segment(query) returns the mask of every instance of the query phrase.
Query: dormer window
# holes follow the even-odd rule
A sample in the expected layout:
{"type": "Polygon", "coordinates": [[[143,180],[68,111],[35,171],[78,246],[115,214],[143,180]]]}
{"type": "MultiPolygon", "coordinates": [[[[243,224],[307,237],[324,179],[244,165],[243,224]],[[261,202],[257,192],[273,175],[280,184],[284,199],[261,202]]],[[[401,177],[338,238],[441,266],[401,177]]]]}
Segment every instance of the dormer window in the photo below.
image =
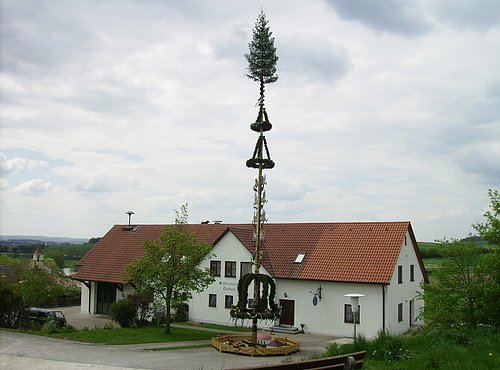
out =
{"type": "Polygon", "coordinates": [[[305,256],[305,254],[298,254],[294,262],[295,263],[300,263],[298,264],[302,263],[305,256]]]}

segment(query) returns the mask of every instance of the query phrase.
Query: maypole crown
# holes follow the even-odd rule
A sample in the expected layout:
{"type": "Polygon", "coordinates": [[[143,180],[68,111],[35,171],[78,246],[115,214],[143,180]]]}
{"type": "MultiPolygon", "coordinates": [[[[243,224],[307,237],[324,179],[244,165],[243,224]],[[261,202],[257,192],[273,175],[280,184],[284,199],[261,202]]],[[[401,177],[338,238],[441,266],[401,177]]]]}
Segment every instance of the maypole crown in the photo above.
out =
{"type": "Polygon", "coordinates": [[[262,105],[259,110],[258,116],[255,122],[250,125],[251,130],[255,131],[256,132],[263,132],[268,131],[272,129],[272,125],[269,121],[267,113],[264,107],[262,105]]]}

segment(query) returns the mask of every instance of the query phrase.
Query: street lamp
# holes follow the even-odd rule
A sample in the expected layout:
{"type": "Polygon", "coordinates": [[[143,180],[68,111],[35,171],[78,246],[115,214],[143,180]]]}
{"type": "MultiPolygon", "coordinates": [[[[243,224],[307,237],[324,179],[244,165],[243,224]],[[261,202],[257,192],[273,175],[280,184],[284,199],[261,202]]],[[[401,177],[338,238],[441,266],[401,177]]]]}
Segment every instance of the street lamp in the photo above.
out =
{"type": "Polygon", "coordinates": [[[363,294],[353,293],[349,293],[351,294],[346,294],[343,296],[348,297],[349,297],[351,301],[351,307],[353,316],[354,330],[354,341],[356,341],[356,317],[358,316],[359,312],[358,310],[359,298],[364,296],[363,294]]]}

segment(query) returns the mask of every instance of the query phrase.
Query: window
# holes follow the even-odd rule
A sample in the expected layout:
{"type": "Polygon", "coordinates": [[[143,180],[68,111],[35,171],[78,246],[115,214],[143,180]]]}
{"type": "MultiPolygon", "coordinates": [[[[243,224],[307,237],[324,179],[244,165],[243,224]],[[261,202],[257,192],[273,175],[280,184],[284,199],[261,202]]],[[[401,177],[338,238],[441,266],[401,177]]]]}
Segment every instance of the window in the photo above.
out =
{"type": "Polygon", "coordinates": [[[403,303],[399,303],[398,306],[398,322],[402,322],[403,320],[403,303]]]}
{"type": "Polygon", "coordinates": [[[216,277],[220,277],[221,275],[221,261],[210,261],[210,271],[212,276],[216,277]]]}
{"type": "Polygon", "coordinates": [[[233,304],[233,296],[231,295],[225,295],[225,308],[226,308],[230,309],[233,304]]]}
{"type": "Polygon", "coordinates": [[[248,303],[247,308],[252,309],[253,307],[253,299],[248,299],[248,303]]]}
{"type": "Polygon", "coordinates": [[[401,265],[399,265],[398,268],[398,284],[402,284],[403,282],[403,269],[401,265]]]}
{"type": "Polygon", "coordinates": [[[406,247],[407,243],[407,237],[405,234],[404,239],[404,244],[406,247]]]}
{"type": "Polygon", "coordinates": [[[414,265],[412,265],[414,264],[410,265],[410,281],[414,281],[414,265]]]}
{"type": "MultiPolygon", "coordinates": [[[[354,323],[354,316],[352,310],[352,308],[350,304],[345,304],[344,307],[344,322],[347,323],[354,323]]],[[[356,323],[359,324],[360,322],[360,307],[358,304],[358,312],[356,316],[356,323]]]]}
{"type": "Polygon", "coordinates": [[[209,294],[209,307],[216,307],[217,305],[217,295],[215,294],[209,294]]]}
{"type": "Polygon", "coordinates": [[[301,253],[299,254],[298,254],[294,262],[295,263],[302,263],[305,256],[306,255],[301,253]]]}
{"type": "Polygon", "coordinates": [[[225,264],[225,277],[236,277],[236,262],[234,261],[226,261],[225,264]]]}
{"type": "Polygon", "coordinates": [[[252,272],[252,263],[250,262],[241,262],[240,267],[240,277],[241,277],[246,274],[252,272]]]}

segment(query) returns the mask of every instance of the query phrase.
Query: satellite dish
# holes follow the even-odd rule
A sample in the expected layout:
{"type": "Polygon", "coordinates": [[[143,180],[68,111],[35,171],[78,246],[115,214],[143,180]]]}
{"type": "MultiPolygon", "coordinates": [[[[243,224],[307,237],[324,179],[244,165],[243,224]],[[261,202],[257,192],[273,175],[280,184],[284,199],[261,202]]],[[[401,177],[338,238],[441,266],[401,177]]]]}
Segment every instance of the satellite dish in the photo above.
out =
{"type": "Polygon", "coordinates": [[[313,297],[313,301],[312,302],[315,307],[318,303],[318,297],[316,295],[313,297]]]}

